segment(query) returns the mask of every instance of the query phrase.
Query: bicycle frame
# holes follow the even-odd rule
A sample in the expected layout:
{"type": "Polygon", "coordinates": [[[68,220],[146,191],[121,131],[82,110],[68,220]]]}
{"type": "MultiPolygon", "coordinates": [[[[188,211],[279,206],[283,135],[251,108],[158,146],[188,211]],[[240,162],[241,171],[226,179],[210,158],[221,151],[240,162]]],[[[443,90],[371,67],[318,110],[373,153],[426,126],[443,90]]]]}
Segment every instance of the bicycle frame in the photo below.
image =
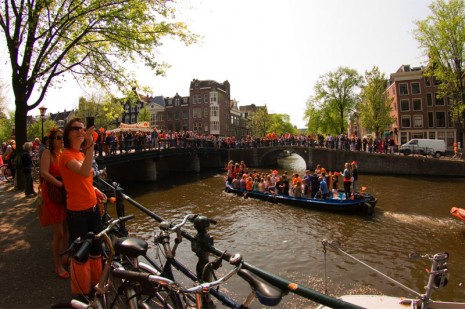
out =
{"type": "MultiPolygon", "coordinates": [[[[295,283],[271,273],[243,261],[243,269],[248,270],[265,281],[275,286],[280,289],[285,293],[290,292],[330,307],[341,308],[349,308],[360,309],[361,307],[318,292],[295,283]]],[[[117,204],[120,203],[124,213],[124,206],[123,201],[125,200],[138,209],[147,215],[160,223],[166,220],[145,207],[125,194],[118,184],[113,183],[113,186],[102,180],[107,185],[115,189],[117,204]]],[[[198,255],[207,256],[211,253],[227,261],[231,258],[231,255],[214,247],[212,243],[205,242],[200,244],[201,250],[195,252],[198,255]]],[[[193,274],[190,270],[174,258],[171,258],[165,265],[166,271],[168,275],[172,265],[185,275],[195,281],[199,281],[198,276],[193,274]]],[[[234,308],[239,308],[242,306],[231,299],[226,295],[211,288],[210,293],[225,305],[234,308]]],[[[191,242],[197,242],[196,238],[185,231],[181,230],[181,236],[191,242]]],[[[172,277],[172,270],[170,274],[172,277]]],[[[208,239],[208,237],[203,238],[208,239]]]]}

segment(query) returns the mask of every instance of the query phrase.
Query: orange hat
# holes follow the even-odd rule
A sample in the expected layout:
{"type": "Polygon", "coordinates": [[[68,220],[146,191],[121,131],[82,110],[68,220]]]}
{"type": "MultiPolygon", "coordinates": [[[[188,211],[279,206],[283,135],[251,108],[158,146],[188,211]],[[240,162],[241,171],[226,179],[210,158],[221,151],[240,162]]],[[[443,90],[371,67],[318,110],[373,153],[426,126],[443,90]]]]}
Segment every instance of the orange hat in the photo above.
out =
{"type": "Polygon", "coordinates": [[[357,165],[357,162],[355,161],[352,162],[353,165],[357,165]]]}

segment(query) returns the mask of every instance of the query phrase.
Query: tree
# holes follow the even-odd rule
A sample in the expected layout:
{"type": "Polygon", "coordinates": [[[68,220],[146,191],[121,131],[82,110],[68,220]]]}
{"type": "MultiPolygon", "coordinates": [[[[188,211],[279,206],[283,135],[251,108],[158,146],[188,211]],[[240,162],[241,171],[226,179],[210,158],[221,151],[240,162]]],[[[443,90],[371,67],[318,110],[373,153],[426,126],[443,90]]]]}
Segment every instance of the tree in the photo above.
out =
{"type": "Polygon", "coordinates": [[[100,93],[93,93],[87,97],[79,97],[79,105],[76,114],[79,117],[84,120],[88,117],[95,117],[95,124],[96,128],[103,127],[107,129],[114,128],[117,126],[116,120],[123,114],[124,110],[122,105],[120,101],[116,99],[112,96],[108,94],[104,94],[100,93]]]}
{"type": "Polygon", "coordinates": [[[315,110],[321,111],[318,115],[322,118],[328,131],[322,133],[344,133],[346,130],[348,115],[354,110],[358,96],[357,92],[362,82],[362,78],[355,70],[344,67],[340,67],[334,72],[330,72],[320,77],[314,88],[315,94],[307,103],[307,107],[304,119],[309,119],[311,115],[315,116],[315,110]]]}
{"type": "Polygon", "coordinates": [[[453,100],[453,113],[457,118],[459,126],[459,140],[462,141],[462,121],[460,118],[464,109],[465,95],[465,88],[464,81],[462,77],[464,67],[465,53],[465,5],[464,0],[438,0],[430,4],[431,14],[426,19],[415,22],[417,27],[414,31],[414,35],[429,62],[425,73],[428,76],[432,76],[439,81],[438,92],[439,97],[445,98],[450,96],[453,100]]]}
{"type": "Polygon", "coordinates": [[[252,113],[251,118],[251,131],[252,135],[262,137],[266,135],[269,131],[268,132],[270,125],[271,121],[271,117],[268,113],[266,105],[264,106],[257,106],[254,112],[252,113]]]}
{"type": "Polygon", "coordinates": [[[138,117],[138,122],[150,122],[151,118],[151,115],[147,107],[143,107],[143,108],[139,110],[138,117]]]}
{"type": "Polygon", "coordinates": [[[391,107],[391,100],[388,96],[387,89],[388,82],[384,74],[379,71],[378,67],[375,66],[371,71],[365,71],[365,86],[363,86],[361,96],[361,102],[358,107],[358,109],[361,125],[365,128],[376,133],[376,136],[379,137],[383,129],[395,122],[395,118],[390,115],[391,107]]]}
{"type": "Polygon", "coordinates": [[[189,32],[183,23],[174,22],[175,10],[171,0],[98,0],[78,1],[72,0],[43,1],[4,0],[0,8],[0,28],[4,34],[12,70],[12,86],[16,106],[15,117],[16,137],[18,145],[26,141],[26,114],[41,103],[49,87],[57,84],[66,76],[70,75],[80,82],[97,83],[103,87],[114,84],[124,88],[133,80],[123,65],[130,61],[142,61],[157,74],[163,74],[167,64],[158,61],[157,49],[162,43],[162,39],[167,36],[177,38],[188,45],[196,40],[196,36],[189,32]],[[37,90],[39,98],[31,100],[37,90]]]}
{"type": "Polygon", "coordinates": [[[287,133],[295,134],[297,133],[297,129],[290,123],[290,116],[286,114],[271,114],[270,116],[271,120],[269,128],[267,133],[271,133],[272,132],[276,133],[280,135],[287,133]]]}

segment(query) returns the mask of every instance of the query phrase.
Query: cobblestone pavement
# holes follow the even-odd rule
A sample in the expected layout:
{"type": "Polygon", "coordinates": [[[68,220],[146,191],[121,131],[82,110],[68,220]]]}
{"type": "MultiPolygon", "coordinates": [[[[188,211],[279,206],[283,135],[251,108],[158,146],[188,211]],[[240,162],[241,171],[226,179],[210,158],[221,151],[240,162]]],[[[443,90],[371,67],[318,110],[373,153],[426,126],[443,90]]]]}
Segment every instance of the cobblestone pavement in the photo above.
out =
{"type": "Polygon", "coordinates": [[[49,308],[53,303],[69,301],[72,297],[69,280],[64,280],[57,277],[53,270],[53,265],[51,247],[52,232],[51,227],[42,227],[39,222],[37,212],[34,203],[35,198],[25,198],[24,192],[15,191],[11,183],[0,182],[0,308],[49,308]]]}

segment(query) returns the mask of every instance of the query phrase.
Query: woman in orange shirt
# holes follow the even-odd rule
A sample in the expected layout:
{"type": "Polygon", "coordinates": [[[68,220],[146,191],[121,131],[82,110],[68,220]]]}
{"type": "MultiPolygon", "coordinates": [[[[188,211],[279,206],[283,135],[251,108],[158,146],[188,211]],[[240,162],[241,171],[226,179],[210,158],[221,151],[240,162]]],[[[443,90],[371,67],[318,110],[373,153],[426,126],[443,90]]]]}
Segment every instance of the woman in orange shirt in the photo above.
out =
{"type": "MultiPolygon", "coordinates": [[[[67,219],[70,237],[70,243],[79,237],[83,240],[88,232],[98,233],[103,229],[99,209],[97,205],[97,198],[106,200],[106,196],[101,192],[93,187],[93,179],[92,164],[94,148],[93,134],[94,130],[93,126],[86,130],[83,123],[80,118],[75,118],[68,122],[64,130],[64,145],[65,149],[62,154],[59,162],[60,170],[67,193],[67,219]]],[[[89,259],[82,263],[72,260],[70,264],[71,282],[71,288],[73,293],[78,294],[89,294],[92,286],[97,283],[102,271],[101,250],[101,243],[95,241],[92,245],[90,251],[89,259]]]]}

